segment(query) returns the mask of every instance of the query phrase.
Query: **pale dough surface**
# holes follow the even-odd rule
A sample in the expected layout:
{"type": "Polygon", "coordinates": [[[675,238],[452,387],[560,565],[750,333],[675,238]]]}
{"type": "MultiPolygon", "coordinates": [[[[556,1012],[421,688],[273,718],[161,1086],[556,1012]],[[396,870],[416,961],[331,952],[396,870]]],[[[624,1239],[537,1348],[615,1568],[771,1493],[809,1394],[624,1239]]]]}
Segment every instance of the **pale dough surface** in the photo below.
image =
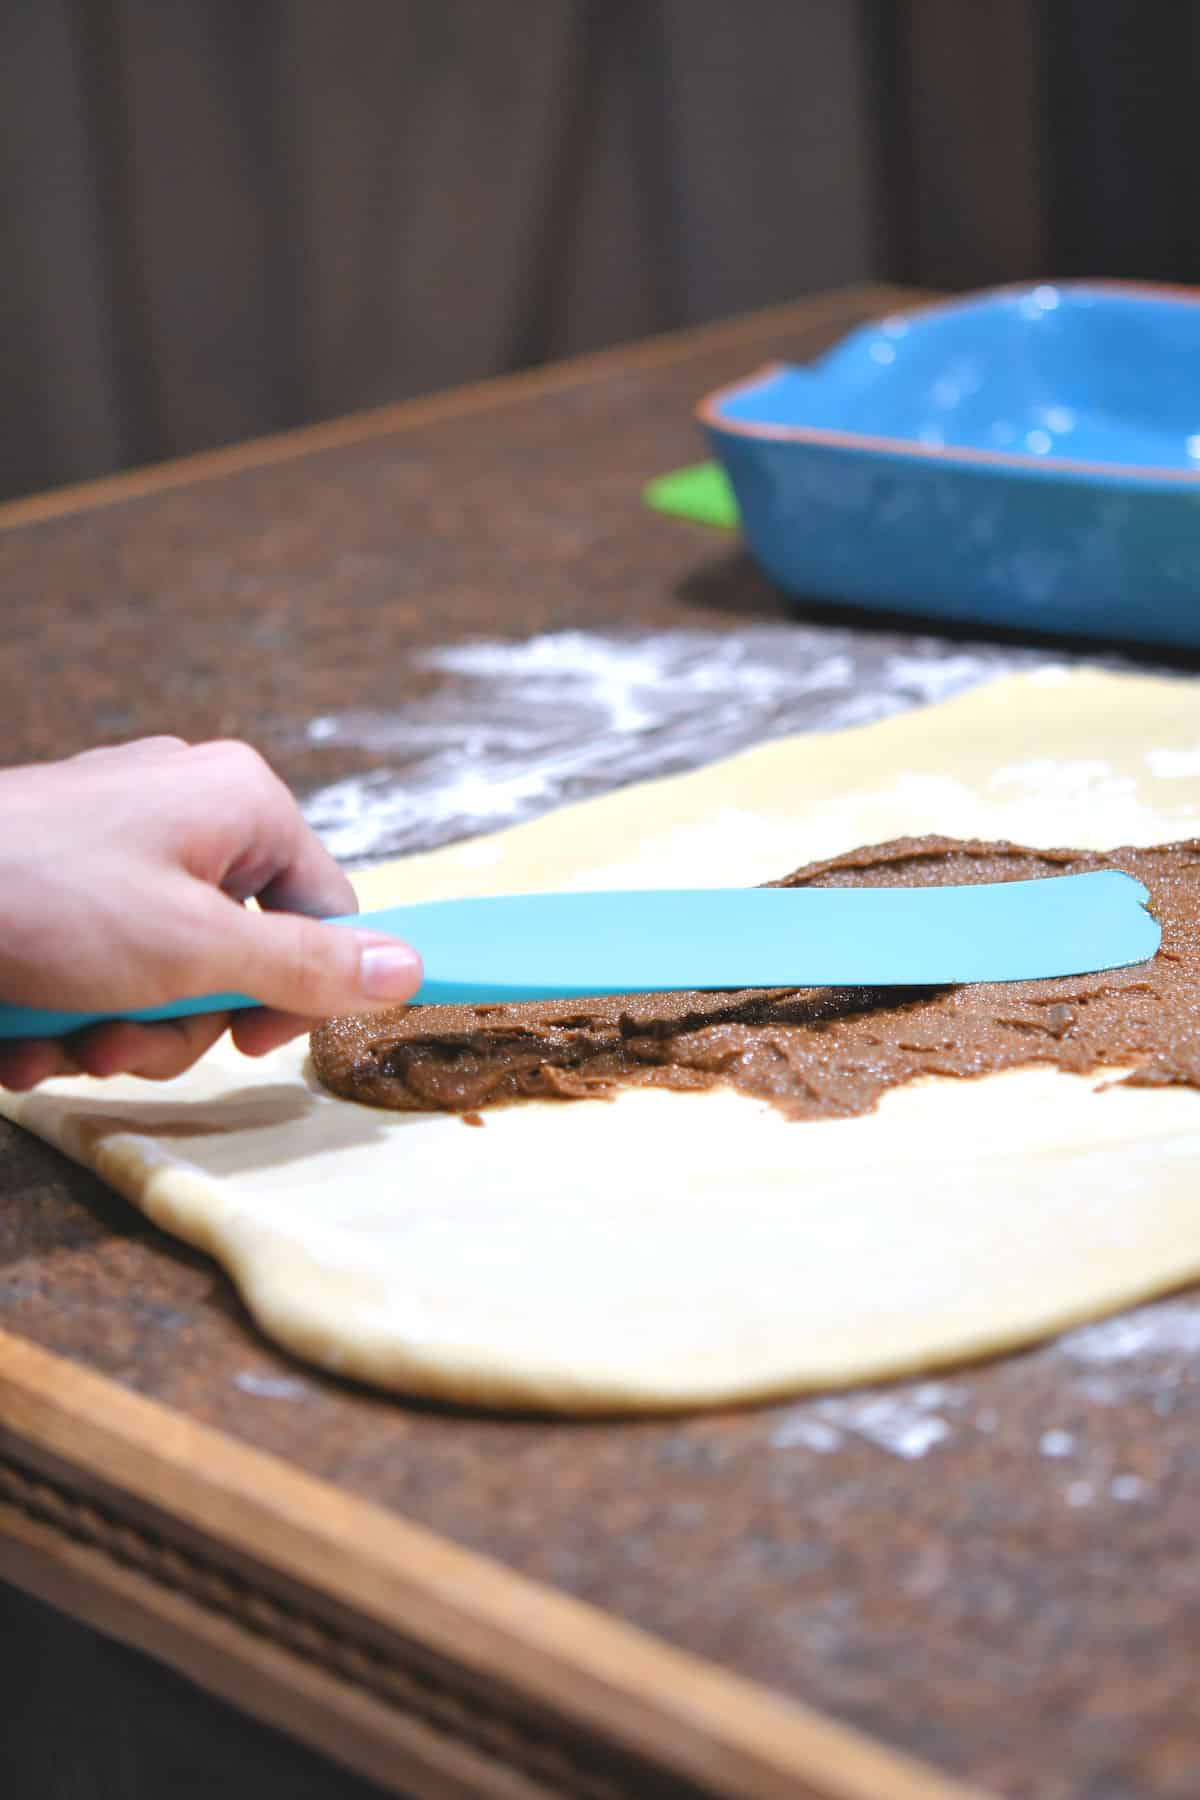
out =
{"type": "MultiPolygon", "coordinates": [[[[935,1080],[889,1093],[873,1116],[796,1124],[741,1094],[629,1091],[610,1104],[533,1103],[489,1113],[483,1130],[446,1115],[387,1114],[333,1099],[310,1082],[299,1045],[252,1063],[225,1046],[166,1088],[129,1080],[57,1082],[29,1097],[0,1096],[0,1110],[93,1168],[161,1225],[223,1261],[263,1330],[304,1357],[390,1388],[469,1401],[585,1411],[697,1405],[850,1383],[933,1366],[1023,1343],[1200,1276],[1200,1094],[1189,1090],[1099,1090],[1102,1080],[1031,1069],[970,1083],[935,1080]]],[[[1053,670],[991,684],[944,704],[851,732],[783,740],[696,773],[625,790],[493,836],[365,872],[356,881],[363,904],[528,888],[755,883],[816,857],[905,833],[938,832],[1094,847],[1159,842],[1200,832],[1200,709],[1192,683],[1053,670]]]]}

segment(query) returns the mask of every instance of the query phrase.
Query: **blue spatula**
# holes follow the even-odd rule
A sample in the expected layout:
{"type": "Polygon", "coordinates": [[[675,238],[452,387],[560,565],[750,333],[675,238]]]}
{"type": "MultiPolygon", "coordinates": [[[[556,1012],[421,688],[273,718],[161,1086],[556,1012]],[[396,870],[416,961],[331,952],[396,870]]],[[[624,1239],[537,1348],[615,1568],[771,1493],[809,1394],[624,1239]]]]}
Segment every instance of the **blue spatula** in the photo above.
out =
{"type": "MultiPolygon", "coordinates": [[[[1149,896],[1142,883],[1118,871],[1106,870],[1043,879],[956,887],[896,888],[769,888],[546,894],[426,902],[333,920],[409,940],[423,955],[425,978],[414,1004],[483,1003],[673,990],[771,987],[928,986],[1075,975],[1142,962],[1155,955],[1162,933],[1145,906],[1149,896]]],[[[58,1036],[113,1016],[0,1006],[0,1038],[58,1036]]],[[[117,1016],[152,1021],[256,1005],[250,995],[204,995],[117,1016]]]]}

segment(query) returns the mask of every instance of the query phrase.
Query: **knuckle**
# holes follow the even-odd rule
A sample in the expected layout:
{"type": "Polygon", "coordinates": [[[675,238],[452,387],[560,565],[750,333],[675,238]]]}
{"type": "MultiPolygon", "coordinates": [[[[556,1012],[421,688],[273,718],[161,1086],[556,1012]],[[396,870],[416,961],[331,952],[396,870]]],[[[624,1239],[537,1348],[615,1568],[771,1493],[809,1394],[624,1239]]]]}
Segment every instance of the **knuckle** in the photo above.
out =
{"type": "Polygon", "coordinates": [[[211,910],[186,893],[172,895],[171,916],[157,922],[144,931],[138,946],[138,1004],[154,1005],[204,994],[219,987],[224,948],[218,937],[220,922],[213,917],[211,910]]]}
{"type": "Polygon", "coordinates": [[[70,1053],[75,1064],[82,1073],[98,1078],[106,1078],[129,1069],[136,1058],[139,1028],[131,1023],[119,1022],[94,1027],[74,1035],[70,1042],[70,1053]]]}
{"type": "Polygon", "coordinates": [[[290,792],[259,750],[243,740],[227,739],[205,744],[192,753],[196,758],[196,765],[209,781],[215,778],[221,787],[236,792],[244,803],[249,803],[264,814],[277,812],[281,798],[291,803],[290,792]]]}
{"type": "Polygon", "coordinates": [[[249,743],[239,739],[216,739],[194,746],[193,757],[197,765],[215,766],[228,778],[243,784],[275,782],[276,778],[261,753],[249,743]]]}
{"type": "Polygon", "coordinates": [[[137,740],[130,747],[142,750],[165,751],[185,750],[189,747],[186,740],[175,734],[165,733],[161,734],[153,734],[137,740]]]}
{"type": "Polygon", "coordinates": [[[27,1091],[54,1075],[69,1072],[70,1065],[65,1055],[45,1043],[19,1042],[9,1046],[0,1046],[0,1087],[16,1092],[27,1091]]]}
{"type": "Polygon", "coordinates": [[[289,995],[289,1010],[314,1016],[324,1011],[332,989],[344,986],[349,974],[346,950],[332,931],[298,917],[281,920],[288,942],[285,960],[289,995]]]}
{"type": "Polygon", "coordinates": [[[180,736],[168,733],[152,733],[133,738],[96,746],[78,753],[68,760],[75,762],[122,759],[134,755],[143,755],[149,751],[171,751],[188,748],[187,742],[180,736]]]}
{"type": "Polygon", "coordinates": [[[212,925],[202,909],[188,904],[189,897],[176,898],[173,916],[145,934],[141,951],[142,966],[147,976],[147,988],[151,996],[147,1004],[188,997],[205,990],[209,984],[212,955],[212,925]]]}
{"type": "Polygon", "coordinates": [[[167,1052],[157,1052],[135,1071],[142,1079],[158,1082],[168,1081],[183,1073],[204,1053],[200,1050],[191,1051],[183,1047],[173,1048],[167,1052]]]}

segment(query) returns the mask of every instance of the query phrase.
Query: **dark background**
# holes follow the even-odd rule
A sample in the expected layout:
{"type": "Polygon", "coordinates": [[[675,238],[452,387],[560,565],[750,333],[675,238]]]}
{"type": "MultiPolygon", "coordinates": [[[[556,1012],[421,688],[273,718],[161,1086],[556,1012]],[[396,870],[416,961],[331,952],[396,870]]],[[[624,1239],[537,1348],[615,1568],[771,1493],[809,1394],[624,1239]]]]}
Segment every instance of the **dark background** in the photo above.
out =
{"type": "Polygon", "coordinates": [[[12,495],[320,418],[865,277],[957,288],[1034,276],[1089,274],[1194,281],[1200,264],[1199,147],[1200,7],[1183,0],[507,0],[5,0],[0,9],[0,494],[12,495]]]}

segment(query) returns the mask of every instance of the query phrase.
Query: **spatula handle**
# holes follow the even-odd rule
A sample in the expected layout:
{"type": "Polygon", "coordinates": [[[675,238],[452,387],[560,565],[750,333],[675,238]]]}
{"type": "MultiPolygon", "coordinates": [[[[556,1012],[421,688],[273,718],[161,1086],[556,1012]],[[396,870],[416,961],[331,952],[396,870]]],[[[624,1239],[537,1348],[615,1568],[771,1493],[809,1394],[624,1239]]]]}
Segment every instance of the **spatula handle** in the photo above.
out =
{"type": "Polygon", "coordinates": [[[175,1001],[159,1007],[118,1013],[85,1013],[0,1005],[0,1039],[59,1038],[95,1024],[114,1021],[159,1022],[195,1015],[252,1007],[260,1003],[244,995],[213,995],[175,1001]]]}

